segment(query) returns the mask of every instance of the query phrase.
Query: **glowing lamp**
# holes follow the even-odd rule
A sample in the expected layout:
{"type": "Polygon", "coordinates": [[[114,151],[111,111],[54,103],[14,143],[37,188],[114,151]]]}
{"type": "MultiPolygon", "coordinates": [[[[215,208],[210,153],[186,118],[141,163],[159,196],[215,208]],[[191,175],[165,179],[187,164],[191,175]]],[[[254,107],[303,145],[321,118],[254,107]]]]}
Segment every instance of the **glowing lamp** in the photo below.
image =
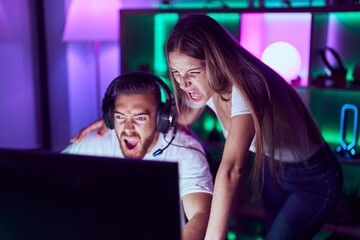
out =
{"type": "Polygon", "coordinates": [[[292,44],[283,41],[279,41],[271,44],[265,48],[264,52],[262,53],[261,60],[276,71],[282,76],[289,82],[293,80],[298,78],[301,67],[301,56],[298,50],[292,44]]]}
{"type": "Polygon", "coordinates": [[[63,33],[63,41],[70,42],[84,42],[93,43],[95,58],[95,76],[97,88],[96,90],[99,115],[100,115],[101,103],[102,96],[101,91],[100,66],[100,42],[114,42],[119,40],[119,10],[122,6],[121,0],[72,0],[70,3],[63,33]]]}
{"type": "Polygon", "coordinates": [[[81,41],[85,42],[104,41],[117,41],[119,38],[119,10],[122,5],[120,0],[108,0],[104,2],[100,0],[72,0],[70,4],[66,19],[63,35],[63,41],[81,41]]]}

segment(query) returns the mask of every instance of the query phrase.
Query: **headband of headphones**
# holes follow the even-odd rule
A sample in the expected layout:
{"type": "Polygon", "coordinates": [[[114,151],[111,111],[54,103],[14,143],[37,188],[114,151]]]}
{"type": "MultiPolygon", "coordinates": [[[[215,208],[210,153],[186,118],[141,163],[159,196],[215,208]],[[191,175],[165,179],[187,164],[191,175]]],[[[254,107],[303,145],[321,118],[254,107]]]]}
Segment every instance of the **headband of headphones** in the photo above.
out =
{"type": "Polygon", "coordinates": [[[175,121],[175,101],[172,93],[168,86],[164,83],[162,79],[151,74],[146,72],[136,71],[138,72],[129,72],[122,75],[114,79],[110,84],[105,93],[102,104],[102,116],[106,125],[110,129],[114,129],[114,110],[118,84],[124,79],[129,77],[134,78],[139,77],[137,78],[145,79],[146,77],[146,81],[153,81],[157,83],[160,88],[164,90],[166,101],[165,103],[161,102],[158,104],[156,116],[156,131],[164,133],[167,133],[172,126],[174,125],[175,121]]]}

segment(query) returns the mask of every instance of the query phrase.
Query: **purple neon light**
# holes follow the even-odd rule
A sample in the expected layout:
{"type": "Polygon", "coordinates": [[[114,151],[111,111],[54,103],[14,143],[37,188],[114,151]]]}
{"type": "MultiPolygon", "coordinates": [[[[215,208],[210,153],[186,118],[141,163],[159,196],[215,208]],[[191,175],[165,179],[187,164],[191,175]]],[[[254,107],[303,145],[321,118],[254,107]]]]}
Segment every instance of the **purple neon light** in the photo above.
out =
{"type": "Polygon", "coordinates": [[[68,41],[114,41],[119,39],[119,10],[121,6],[121,1],[117,0],[107,0],[106,4],[101,0],[72,0],[67,15],[63,36],[63,40],[68,41]]]}

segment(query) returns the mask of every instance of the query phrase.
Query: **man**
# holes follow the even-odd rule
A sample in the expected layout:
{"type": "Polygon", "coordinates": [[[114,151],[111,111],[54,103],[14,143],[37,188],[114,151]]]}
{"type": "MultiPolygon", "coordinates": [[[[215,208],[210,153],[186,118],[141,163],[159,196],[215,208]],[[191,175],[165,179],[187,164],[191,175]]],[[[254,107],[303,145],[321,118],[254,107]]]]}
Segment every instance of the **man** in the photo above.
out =
{"type": "Polygon", "coordinates": [[[177,131],[174,121],[175,115],[174,100],[170,91],[162,80],[150,74],[142,72],[131,72],[114,79],[107,89],[102,106],[103,118],[107,127],[111,129],[100,136],[94,131],[87,134],[84,138],[69,145],[63,152],[74,154],[81,154],[150,160],[178,162],[179,170],[179,176],[180,196],[182,200],[182,205],[187,221],[182,230],[182,239],[203,239],[205,235],[210,209],[213,187],[213,181],[204,151],[200,143],[183,131],[177,131]],[[161,88],[163,89],[167,99],[165,103],[161,103],[161,88]]]}

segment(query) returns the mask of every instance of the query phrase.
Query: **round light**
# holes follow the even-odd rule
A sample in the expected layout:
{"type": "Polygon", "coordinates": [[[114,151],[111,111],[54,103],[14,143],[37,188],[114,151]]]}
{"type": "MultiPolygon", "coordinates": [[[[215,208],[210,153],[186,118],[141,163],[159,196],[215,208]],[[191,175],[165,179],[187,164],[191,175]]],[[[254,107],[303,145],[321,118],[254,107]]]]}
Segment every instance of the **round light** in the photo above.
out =
{"type": "Polygon", "coordinates": [[[289,82],[294,79],[298,78],[301,67],[301,56],[298,50],[291,44],[283,41],[279,41],[271,44],[265,49],[261,57],[261,60],[276,71],[282,76],[289,82]]]}

